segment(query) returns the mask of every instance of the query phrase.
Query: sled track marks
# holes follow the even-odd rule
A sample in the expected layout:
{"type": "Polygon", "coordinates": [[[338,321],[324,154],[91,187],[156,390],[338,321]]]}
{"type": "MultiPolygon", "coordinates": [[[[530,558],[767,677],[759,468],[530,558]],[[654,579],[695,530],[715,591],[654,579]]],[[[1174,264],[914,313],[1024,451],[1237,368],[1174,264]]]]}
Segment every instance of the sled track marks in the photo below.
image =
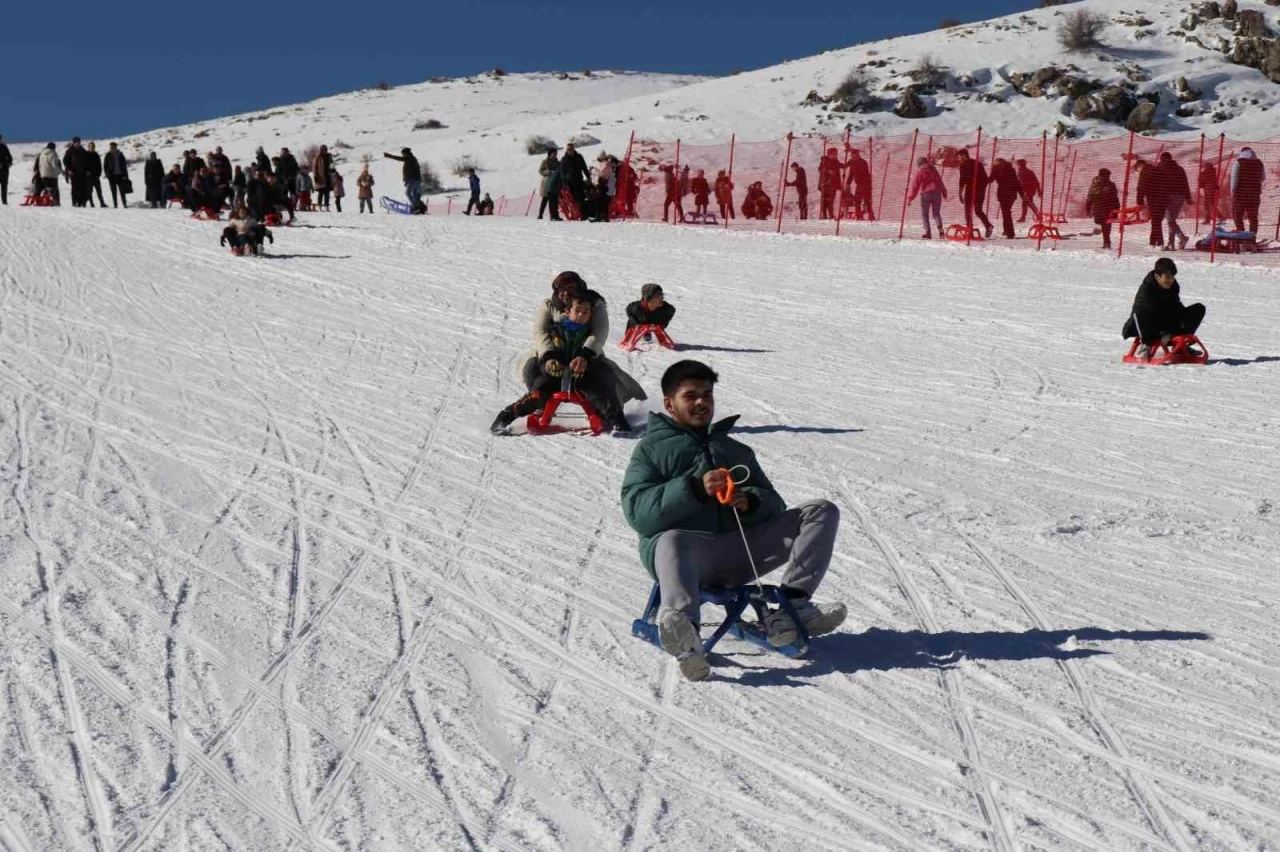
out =
{"type": "MultiPolygon", "coordinates": [[[[983,762],[971,716],[965,704],[962,683],[956,670],[944,669],[939,675],[948,707],[962,744],[968,765],[961,767],[961,772],[970,778],[974,795],[987,826],[986,834],[997,852],[1015,852],[1018,848],[996,799],[994,788],[983,767],[983,762]]],[[[899,587],[923,629],[930,633],[940,632],[929,606],[905,568],[896,552],[874,525],[868,512],[855,496],[847,481],[841,479],[837,489],[840,496],[856,517],[863,531],[882,554],[899,587]]]]}
{"type": "MultiPolygon", "coordinates": [[[[362,548],[327,598],[298,629],[286,646],[277,654],[259,680],[260,685],[269,686],[284,671],[291,660],[319,630],[359,577],[370,560],[378,542],[384,539],[388,520],[385,516],[369,540],[370,546],[362,548]]],[[[465,349],[459,348],[448,378],[448,385],[415,461],[392,502],[393,507],[399,504],[418,482],[435,445],[440,430],[441,418],[465,355],[465,349]]],[[[155,814],[150,822],[139,830],[129,845],[121,852],[136,852],[164,822],[177,804],[196,786],[200,773],[189,771],[180,777],[177,785],[169,788],[154,806],[155,814]]],[[[250,693],[234,711],[228,724],[209,740],[208,750],[198,756],[197,761],[202,767],[210,762],[214,764],[258,704],[260,693],[255,690],[250,693]]],[[[304,830],[295,839],[304,842],[318,842],[304,830]]]]}
{"type": "MultiPolygon", "coordinates": [[[[1060,659],[1055,662],[1066,676],[1082,707],[1086,718],[1108,750],[1125,761],[1123,765],[1112,765],[1123,775],[1126,786],[1155,831],[1180,852],[1190,852],[1193,845],[1185,835],[1182,828],[1170,816],[1156,790],[1141,773],[1133,768],[1133,760],[1123,739],[1106,718],[1101,706],[1078,661],[1073,659],[1060,659]]],[[[1011,575],[968,535],[961,531],[957,531],[962,540],[982,563],[998,580],[1015,600],[1036,628],[1043,631],[1051,631],[1052,627],[1031,598],[1027,596],[1011,575]]]]}
{"type": "MultiPolygon", "coordinates": [[[[109,807],[94,774],[88,744],[89,726],[80,708],[75,686],[54,642],[49,642],[50,662],[55,674],[59,698],[69,736],[68,746],[72,762],[85,800],[90,833],[94,848],[100,852],[111,852],[114,848],[109,807]]],[[[50,638],[61,637],[59,610],[58,576],[41,540],[26,495],[30,482],[30,446],[27,431],[29,417],[19,397],[15,402],[15,424],[17,448],[17,471],[11,492],[20,516],[22,530],[33,547],[39,586],[43,596],[44,620],[50,638]]]]}

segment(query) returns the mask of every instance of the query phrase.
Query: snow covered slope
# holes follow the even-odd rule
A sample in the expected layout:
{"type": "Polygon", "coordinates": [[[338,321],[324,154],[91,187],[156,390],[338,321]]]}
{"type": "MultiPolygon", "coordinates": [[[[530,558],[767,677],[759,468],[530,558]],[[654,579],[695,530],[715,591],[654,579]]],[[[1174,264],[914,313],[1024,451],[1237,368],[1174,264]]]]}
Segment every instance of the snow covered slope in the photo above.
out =
{"type": "Polygon", "coordinates": [[[1209,304],[1204,334],[1215,360],[1206,367],[1143,369],[1120,365],[1119,327],[1144,267],[1135,261],[1061,256],[651,227],[542,226],[530,220],[333,216],[279,231],[272,258],[236,259],[216,246],[216,227],[173,214],[0,208],[0,848],[8,850],[792,850],[1262,850],[1280,845],[1280,610],[1277,421],[1277,272],[1220,265],[1183,274],[1184,297],[1209,304]],[[678,357],[702,357],[720,371],[719,414],[743,414],[738,430],[787,499],[832,498],[843,522],[824,596],[849,602],[850,622],[796,662],[728,642],[710,682],[685,684],[668,658],[628,634],[650,588],[617,502],[632,440],[489,436],[489,419],[520,392],[513,370],[536,302],[563,268],[576,268],[620,310],[646,280],[660,281],[679,310],[672,334],[691,351],[616,355],[655,397],[660,372],[678,357]]]}
{"type": "MultiPolygon", "coordinates": [[[[1028,97],[1014,89],[1015,76],[1055,66],[1078,78],[1103,84],[1131,82],[1134,93],[1159,99],[1155,120],[1161,133],[1179,136],[1225,133],[1236,139],[1255,140],[1276,136],[1280,88],[1259,71],[1230,62],[1235,23],[1204,19],[1189,28],[1188,14],[1201,4],[1181,0],[1129,3],[1124,0],[1091,0],[947,29],[855,46],[720,79],[633,73],[483,75],[382,90],[367,90],[292,106],[136,135],[120,141],[131,157],[155,150],[170,164],[187,147],[205,151],[220,143],[238,163],[247,163],[259,143],[273,154],[284,144],[296,152],[314,144],[330,144],[349,178],[364,157],[372,157],[378,192],[400,196],[399,165],[380,156],[408,145],[441,175],[447,188],[462,190],[466,181],[449,173],[453,164],[466,155],[480,165],[482,182],[493,197],[525,195],[537,185],[537,159],[525,153],[525,139],[538,133],[559,143],[585,132],[601,141],[583,150],[590,160],[601,151],[623,154],[633,131],[641,138],[701,143],[776,139],[789,132],[838,134],[847,126],[859,134],[970,133],[982,126],[988,136],[1037,136],[1063,122],[1079,137],[1114,136],[1124,131],[1116,124],[1072,118],[1072,100],[1051,87],[1048,96],[1028,97]],[[929,115],[921,119],[899,118],[890,110],[924,56],[948,71],[943,88],[923,96],[929,115]],[[1067,54],[1057,40],[1063,15],[1082,9],[1094,11],[1109,21],[1099,49],[1067,54]],[[811,90],[826,98],[852,70],[864,74],[878,106],[864,113],[836,113],[820,104],[803,104],[811,90]],[[1183,103],[1176,96],[1180,76],[1200,97],[1183,103]],[[447,126],[437,130],[412,129],[432,117],[447,126]]],[[[1280,12],[1258,0],[1241,0],[1241,10],[1261,12],[1272,33],[1280,33],[1280,12]]],[[[35,146],[19,146],[20,156],[34,156],[35,146]]]]}

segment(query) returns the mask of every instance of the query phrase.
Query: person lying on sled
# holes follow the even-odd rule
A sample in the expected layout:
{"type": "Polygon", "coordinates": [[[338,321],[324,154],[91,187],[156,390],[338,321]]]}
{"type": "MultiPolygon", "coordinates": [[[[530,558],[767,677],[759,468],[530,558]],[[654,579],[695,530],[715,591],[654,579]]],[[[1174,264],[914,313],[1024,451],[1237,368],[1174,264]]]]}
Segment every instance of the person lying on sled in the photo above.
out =
{"type": "MultiPolygon", "coordinates": [[[[738,417],[730,417],[713,424],[717,374],[701,362],[686,360],[673,364],[662,377],[665,414],[649,413],[647,432],[634,449],[620,491],[624,516],[639,537],[641,563],[659,583],[661,602],[656,621],[662,648],[678,659],[683,676],[694,681],[707,676],[709,668],[699,636],[701,588],[742,586],[756,579],[733,513],[738,512],[757,567],[762,576],[786,565],[781,587],[811,637],[834,631],[846,618],[844,603],[815,603],[810,599],[822,581],[831,560],[839,519],[838,507],[826,500],[813,500],[789,509],[763,472],[752,450],[728,435],[738,417]],[[727,488],[726,468],[737,485],[730,505],[721,505],[714,494],[727,488]]],[[[798,641],[797,624],[780,609],[773,609],[764,623],[770,644],[779,648],[798,641]]]]}
{"type": "MultiPolygon", "coordinates": [[[[1185,307],[1180,300],[1180,287],[1176,278],[1177,268],[1172,258],[1162,257],[1156,260],[1153,270],[1145,277],[1136,294],[1130,315],[1123,328],[1123,338],[1138,337],[1142,342],[1135,355],[1140,359],[1150,359],[1155,344],[1163,342],[1167,347],[1175,335],[1194,335],[1205,317],[1206,309],[1200,302],[1185,307]]],[[[1188,348],[1189,354],[1196,355],[1196,350],[1188,348]]]]}
{"type": "Polygon", "coordinates": [[[542,355],[540,373],[527,394],[500,411],[490,427],[493,434],[507,434],[511,425],[517,418],[541,411],[550,396],[561,388],[562,378],[566,372],[573,378],[572,387],[588,400],[607,426],[615,432],[628,432],[630,428],[618,401],[616,385],[612,370],[585,344],[592,331],[593,298],[585,291],[565,296],[567,304],[565,314],[555,325],[551,334],[552,347],[542,355]]]}
{"type": "Polygon", "coordinates": [[[638,325],[656,325],[665,329],[674,316],[675,307],[665,302],[662,287],[655,283],[646,283],[641,287],[641,299],[627,304],[626,313],[628,318],[626,329],[630,330],[638,325]]]}

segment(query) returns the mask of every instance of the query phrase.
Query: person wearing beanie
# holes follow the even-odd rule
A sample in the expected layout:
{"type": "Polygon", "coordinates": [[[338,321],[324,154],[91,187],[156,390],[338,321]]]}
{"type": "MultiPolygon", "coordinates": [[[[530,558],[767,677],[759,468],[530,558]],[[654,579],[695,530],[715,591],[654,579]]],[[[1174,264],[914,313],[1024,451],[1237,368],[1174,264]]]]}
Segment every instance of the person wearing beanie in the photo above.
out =
{"type": "Polygon", "coordinates": [[[399,156],[384,152],[384,158],[395,160],[403,163],[402,176],[408,202],[413,213],[425,213],[420,197],[422,177],[421,166],[409,147],[403,147],[399,156]]]}
{"type": "Polygon", "coordinates": [[[641,289],[641,299],[630,303],[626,309],[628,331],[639,325],[656,325],[665,329],[674,316],[675,307],[665,301],[662,287],[655,283],[645,283],[641,289]]]}
{"type": "Polygon", "coordinates": [[[917,169],[911,182],[908,203],[914,200],[918,195],[921,199],[921,214],[924,228],[923,239],[932,239],[931,221],[936,222],[940,237],[943,236],[943,225],[941,217],[942,202],[948,195],[942,178],[936,168],[927,157],[920,157],[917,162],[917,169]]]}
{"type": "Polygon", "coordinates": [[[1085,211],[1087,215],[1092,215],[1093,221],[1101,226],[1103,238],[1102,249],[1111,249],[1112,217],[1121,207],[1118,191],[1111,177],[1111,171],[1103,167],[1092,181],[1086,199],[1085,211]]]}
{"type": "Polygon", "coordinates": [[[37,159],[36,171],[39,177],[41,191],[48,191],[52,197],[54,205],[60,205],[60,195],[58,179],[63,173],[63,165],[57,153],[55,143],[50,141],[40,153],[37,159]]]}

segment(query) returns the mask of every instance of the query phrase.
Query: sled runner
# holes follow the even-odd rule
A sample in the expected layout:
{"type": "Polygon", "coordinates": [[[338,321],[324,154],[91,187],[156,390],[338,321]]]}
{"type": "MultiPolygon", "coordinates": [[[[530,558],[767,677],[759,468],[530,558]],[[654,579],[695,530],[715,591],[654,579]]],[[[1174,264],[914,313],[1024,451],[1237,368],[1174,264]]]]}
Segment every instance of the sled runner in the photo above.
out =
{"type": "Polygon", "coordinates": [[[1137,206],[1131,207],[1124,207],[1112,213],[1108,218],[1108,223],[1113,224],[1118,224],[1131,225],[1148,223],[1150,220],[1150,213],[1145,207],[1137,206]]]}
{"type": "Polygon", "coordinates": [[[1218,253],[1232,254],[1255,253],[1269,250],[1268,241],[1259,242],[1254,231],[1229,231],[1219,227],[1215,229],[1214,233],[1201,238],[1196,243],[1196,250],[1205,252],[1214,251],[1218,253]]]}
{"type": "Polygon", "coordinates": [[[201,220],[216,221],[220,221],[220,212],[208,206],[200,208],[191,214],[190,218],[201,220]]]}
{"type": "MultiPolygon", "coordinates": [[[[725,617],[717,629],[703,643],[704,653],[709,654],[715,645],[727,634],[772,651],[776,651],[790,657],[801,657],[808,649],[809,635],[789,599],[778,587],[767,585],[748,585],[733,588],[705,589],[700,590],[700,602],[725,608],[725,617]],[[799,632],[794,643],[776,648],[769,643],[764,625],[767,608],[769,604],[777,605],[793,619],[799,632]],[[755,613],[755,621],[745,621],[741,618],[749,608],[755,613]]],[[[632,635],[661,648],[656,620],[660,602],[660,587],[655,581],[643,615],[632,622],[632,635]]]]}
{"type": "Polygon", "coordinates": [[[1052,225],[1038,222],[1030,227],[1028,234],[1028,239],[1033,240],[1047,239],[1056,241],[1061,240],[1061,235],[1059,229],[1052,225]]]}
{"type": "Polygon", "coordinates": [[[1160,341],[1152,345],[1152,354],[1150,358],[1144,359],[1137,357],[1137,351],[1141,343],[1140,339],[1135,338],[1127,354],[1122,359],[1124,363],[1155,366],[1170,364],[1205,364],[1209,356],[1206,346],[1194,335],[1177,335],[1172,338],[1169,346],[1160,341]],[[1190,349],[1191,346],[1197,346],[1199,351],[1190,349]]]}
{"type": "Polygon", "coordinates": [[[184,200],[180,197],[175,195],[169,199],[167,204],[166,209],[176,205],[181,207],[185,204],[184,200]]]}
{"type": "Polygon", "coordinates": [[[44,190],[38,194],[30,194],[26,195],[21,203],[21,206],[34,206],[39,207],[54,206],[54,202],[52,194],[48,190],[44,190]]]}
{"type": "Polygon", "coordinates": [[[944,233],[944,238],[949,241],[962,242],[980,242],[984,241],[984,237],[982,233],[978,228],[968,226],[958,223],[949,225],[944,233]]]}
{"type": "Polygon", "coordinates": [[[635,351],[641,342],[651,335],[653,340],[665,348],[675,350],[675,345],[663,327],[655,324],[641,324],[635,326],[627,331],[619,344],[620,348],[629,351],[635,351]]]}
{"type": "Polygon", "coordinates": [[[693,224],[718,225],[716,214],[709,212],[700,215],[696,213],[686,212],[682,217],[684,224],[693,224]]]}
{"type": "Polygon", "coordinates": [[[604,431],[604,422],[590,402],[581,393],[563,390],[553,393],[540,413],[530,414],[526,421],[526,428],[529,434],[538,435],[588,430],[596,436],[604,431]],[[553,419],[558,408],[565,403],[575,405],[581,408],[587,424],[585,428],[553,424],[553,419]]]}

